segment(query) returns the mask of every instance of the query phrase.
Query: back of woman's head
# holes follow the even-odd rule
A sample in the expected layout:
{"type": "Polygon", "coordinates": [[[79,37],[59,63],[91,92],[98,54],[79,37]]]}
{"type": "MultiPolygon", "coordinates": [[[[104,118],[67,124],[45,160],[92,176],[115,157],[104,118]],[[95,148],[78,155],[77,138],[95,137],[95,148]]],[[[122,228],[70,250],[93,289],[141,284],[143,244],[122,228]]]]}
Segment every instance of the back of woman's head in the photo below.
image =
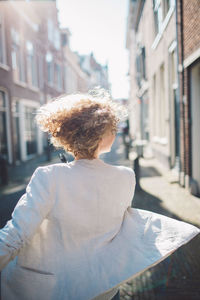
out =
{"type": "Polygon", "coordinates": [[[48,132],[51,136],[51,141],[54,146],[63,148],[68,152],[72,153],[72,155],[90,159],[94,158],[94,154],[98,147],[99,143],[104,135],[109,131],[115,133],[117,132],[117,126],[119,122],[127,116],[127,109],[111,100],[108,92],[102,89],[95,89],[86,94],[81,94],[63,95],[56,99],[40,107],[37,113],[36,120],[43,131],[48,132]]]}

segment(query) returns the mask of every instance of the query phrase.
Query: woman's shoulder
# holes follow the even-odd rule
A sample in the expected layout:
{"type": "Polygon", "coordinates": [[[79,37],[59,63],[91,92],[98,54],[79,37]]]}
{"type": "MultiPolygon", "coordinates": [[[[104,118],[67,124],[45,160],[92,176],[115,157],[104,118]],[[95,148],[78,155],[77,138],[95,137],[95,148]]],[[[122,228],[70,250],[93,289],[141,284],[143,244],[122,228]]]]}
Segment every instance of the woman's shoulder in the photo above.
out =
{"type": "Polygon", "coordinates": [[[115,167],[120,171],[118,172],[123,172],[129,174],[135,174],[134,170],[130,167],[128,167],[123,165],[119,165],[115,167]]]}
{"type": "Polygon", "coordinates": [[[68,163],[55,163],[53,164],[49,164],[44,166],[40,166],[36,169],[39,169],[45,171],[45,170],[50,172],[51,171],[55,169],[62,168],[70,167],[70,164],[68,163]]]}
{"type": "Polygon", "coordinates": [[[49,176],[53,175],[56,171],[58,171],[64,169],[66,170],[66,168],[71,168],[69,167],[71,166],[66,163],[57,163],[53,164],[49,164],[44,166],[40,166],[36,168],[35,173],[34,171],[33,175],[37,175],[42,174],[43,176],[47,175],[46,176],[50,175],[49,176]]]}
{"type": "Polygon", "coordinates": [[[111,165],[111,169],[112,167],[118,174],[120,178],[124,177],[127,181],[127,179],[130,181],[135,181],[135,174],[134,170],[130,167],[129,167],[122,165],[111,165]]]}

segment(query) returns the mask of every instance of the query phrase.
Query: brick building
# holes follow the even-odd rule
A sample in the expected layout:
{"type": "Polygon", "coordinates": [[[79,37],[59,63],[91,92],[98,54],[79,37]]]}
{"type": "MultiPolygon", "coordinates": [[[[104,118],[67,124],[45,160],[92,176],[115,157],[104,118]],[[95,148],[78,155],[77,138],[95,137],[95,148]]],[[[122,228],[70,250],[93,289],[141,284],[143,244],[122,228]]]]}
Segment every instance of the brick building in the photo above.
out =
{"type": "Polygon", "coordinates": [[[180,101],[180,108],[181,112],[180,116],[181,134],[181,184],[191,189],[191,192],[196,195],[200,196],[200,152],[199,154],[200,136],[199,132],[200,130],[200,20],[200,2],[197,0],[191,1],[181,0],[177,0],[177,29],[178,37],[179,59],[179,79],[180,101]]]}
{"type": "Polygon", "coordinates": [[[65,93],[86,92],[91,85],[92,76],[82,69],[80,63],[80,56],[71,51],[69,44],[70,31],[66,29],[61,29],[58,20],[58,13],[56,5],[56,1],[4,1],[0,3],[0,157],[12,164],[18,164],[22,161],[26,161],[37,155],[39,155],[44,151],[47,144],[47,136],[40,131],[36,126],[34,122],[34,115],[38,107],[42,104],[47,102],[51,99],[65,93]]]}
{"type": "Polygon", "coordinates": [[[0,54],[0,84],[1,130],[0,153],[11,163],[15,163],[27,160],[37,154],[41,154],[45,145],[45,140],[40,130],[35,126],[34,119],[34,114],[37,108],[42,104],[46,102],[49,98],[57,96],[65,91],[62,75],[63,70],[62,67],[63,55],[60,42],[60,33],[55,2],[48,3],[32,3],[9,1],[0,3],[0,54]]]}
{"type": "Polygon", "coordinates": [[[66,28],[62,30],[62,42],[64,57],[65,80],[65,84],[67,93],[73,93],[77,91],[81,92],[85,92],[88,90],[90,83],[91,80],[90,75],[81,68],[80,61],[81,57],[76,53],[71,51],[70,46],[70,35],[71,35],[70,31],[66,28]]]}

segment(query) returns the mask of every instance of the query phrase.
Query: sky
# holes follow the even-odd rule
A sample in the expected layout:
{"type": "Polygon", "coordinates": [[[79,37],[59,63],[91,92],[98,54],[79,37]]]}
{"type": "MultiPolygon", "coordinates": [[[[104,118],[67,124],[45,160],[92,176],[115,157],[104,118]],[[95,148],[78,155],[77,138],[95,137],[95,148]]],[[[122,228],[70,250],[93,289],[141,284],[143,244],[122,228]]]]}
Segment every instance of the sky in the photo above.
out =
{"type": "Polygon", "coordinates": [[[128,70],[128,51],[126,48],[126,32],[128,9],[128,0],[57,0],[57,7],[58,9],[60,26],[69,28],[71,33],[70,44],[72,51],[76,51],[80,54],[88,54],[93,52],[95,58],[100,64],[104,64],[108,63],[109,73],[109,81],[111,84],[111,90],[113,98],[128,98],[129,91],[128,70]]]}

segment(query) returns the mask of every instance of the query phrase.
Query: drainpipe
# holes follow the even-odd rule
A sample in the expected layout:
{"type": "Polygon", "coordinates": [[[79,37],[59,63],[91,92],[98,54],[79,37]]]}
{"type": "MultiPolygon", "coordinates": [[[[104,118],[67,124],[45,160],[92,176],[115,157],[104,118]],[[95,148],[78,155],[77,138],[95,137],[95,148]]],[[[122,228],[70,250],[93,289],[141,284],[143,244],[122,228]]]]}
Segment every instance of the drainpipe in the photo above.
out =
{"type": "MultiPolygon", "coordinates": [[[[185,162],[186,158],[185,151],[186,147],[185,146],[185,111],[184,82],[184,73],[183,60],[184,54],[183,49],[184,51],[183,36],[183,9],[182,0],[176,0],[175,2],[176,4],[176,8],[175,6],[176,12],[176,33],[177,53],[177,72],[178,84],[178,88],[176,92],[177,98],[179,102],[178,119],[179,117],[179,183],[181,183],[181,173],[182,169],[181,156],[181,132],[180,127],[181,115],[180,110],[182,107],[183,121],[183,136],[184,152],[183,150],[184,155],[184,159],[183,170],[185,174],[185,162]],[[179,57],[179,44],[178,31],[178,27],[180,24],[180,36],[181,54],[179,57]],[[180,1],[180,23],[178,23],[178,1],[180,1]],[[181,69],[181,73],[183,74],[180,74],[179,69],[179,62],[180,60],[181,69]],[[180,87],[180,75],[182,75],[182,84],[180,87]],[[180,101],[181,99],[181,93],[182,95],[182,101],[180,101]],[[181,91],[182,93],[179,92],[181,91]]],[[[184,177],[184,186],[185,184],[185,175],[184,177]]]]}

